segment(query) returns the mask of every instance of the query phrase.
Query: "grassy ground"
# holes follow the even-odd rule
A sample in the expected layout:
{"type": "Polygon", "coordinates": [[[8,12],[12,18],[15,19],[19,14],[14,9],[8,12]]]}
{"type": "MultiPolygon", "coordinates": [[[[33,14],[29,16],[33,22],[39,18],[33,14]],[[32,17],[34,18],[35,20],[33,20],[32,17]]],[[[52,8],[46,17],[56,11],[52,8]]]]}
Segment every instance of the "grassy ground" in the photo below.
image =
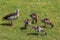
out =
{"type": "Polygon", "coordinates": [[[15,20],[14,23],[14,25],[15,23],[14,28],[10,26],[6,25],[0,25],[0,40],[60,40],[60,0],[0,0],[0,24],[6,23],[10,23],[8,22],[10,21],[2,20],[2,17],[10,13],[11,12],[16,12],[14,11],[18,8],[20,9],[20,13],[21,17],[20,15],[19,19],[15,20]],[[47,26],[47,28],[45,28],[46,33],[47,31],[47,36],[38,35],[40,36],[34,35],[26,35],[29,33],[34,33],[34,30],[32,30],[32,26],[35,25],[43,25],[39,19],[37,24],[34,24],[27,28],[29,29],[25,30],[21,30],[20,28],[24,26],[24,20],[28,18],[30,18],[29,15],[31,12],[34,12],[39,16],[38,19],[47,17],[48,18],[51,20],[54,25],[54,28],[50,29],[51,28],[47,26]]]}

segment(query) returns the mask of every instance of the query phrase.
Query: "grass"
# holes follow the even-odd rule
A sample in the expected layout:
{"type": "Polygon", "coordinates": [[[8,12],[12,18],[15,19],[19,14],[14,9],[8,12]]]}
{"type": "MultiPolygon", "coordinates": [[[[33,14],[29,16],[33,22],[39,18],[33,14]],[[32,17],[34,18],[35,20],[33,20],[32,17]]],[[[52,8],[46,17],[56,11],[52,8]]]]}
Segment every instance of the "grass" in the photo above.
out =
{"type": "MultiPolygon", "coordinates": [[[[10,13],[11,12],[15,12],[15,11],[18,7],[20,10],[20,15],[22,15],[18,18],[20,19],[15,20],[14,23],[15,24],[14,28],[10,26],[8,26],[0,25],[0,40],[60,40],[60,0],[0,0],[0,24],[4,23],[8,23],[10,22],[5,20],[4,22],[2,19],[2,17],[10,13]],[[54,25],[54,28],[50,29],[47,25],[47,28],[45,28],[46,33],[47,31],[47,36],[43,36],[39,35],[40,36],[34,35],[27,35],[27,33],[31,33],[35,31],[32,30],[32,26],[34,25],[32,25],[26,30],[21,30],[20,28],[24,26],[24,20],[28,18],[30,18],[29,15],[31,12],[34,12],[39,16],[38,19],[47,17],[48,18],[51,20],[54,25]]],[[[33,24],[36,25],[43,25],[39,19],[37,24],[33,24]]]]}

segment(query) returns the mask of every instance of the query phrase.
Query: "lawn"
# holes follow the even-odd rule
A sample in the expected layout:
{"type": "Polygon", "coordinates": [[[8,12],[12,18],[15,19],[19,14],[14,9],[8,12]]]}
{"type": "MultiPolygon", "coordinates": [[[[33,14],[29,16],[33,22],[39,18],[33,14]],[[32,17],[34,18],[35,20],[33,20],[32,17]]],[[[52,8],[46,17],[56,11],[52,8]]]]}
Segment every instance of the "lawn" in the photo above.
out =
{"type": "Polygon", "coordinates": [[[0,40],[60,40],[60,0],[0,0],[0,40]],[[35,31],[31,28],[35,25],[43,25],[41,21],[39,19],[41,18],[45,18],[45,17],[49,18],[54,25],[54,26],[51,30],[50,27],[47,25],[45,29],[45,30],[47,33],[47,35],[46,36],[38,35],[40,36],[36,35],[26,35],[29,33],[35,33],[35,31]],[[12,12],[16,12],[15,11],[17,8],[20,9],[20,15],[21,15],[18,19],[14,21],[14,27],[13,27],[6,25],[1,25],[5,23],[10,23],[10,21],[4,20],[2,20],[2,17],[12,12]],[[26,30],[21,30],[22,27],[24,27],[24,20],[30,18],[31,19],[29,16],[29,15],[31,12],[35,12],[39,17],[38,16],[38,23],[36,24],[30,24],[32,25],[27,27],[29,28],[26,30]]]}

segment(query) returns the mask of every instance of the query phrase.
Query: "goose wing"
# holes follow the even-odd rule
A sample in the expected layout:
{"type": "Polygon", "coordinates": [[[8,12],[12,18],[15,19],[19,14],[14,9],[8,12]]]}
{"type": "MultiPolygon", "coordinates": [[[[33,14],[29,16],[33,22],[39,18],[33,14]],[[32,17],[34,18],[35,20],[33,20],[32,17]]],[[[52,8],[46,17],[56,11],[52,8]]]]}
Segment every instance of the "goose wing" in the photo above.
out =
{"type": "Polygon", "coordinates": [[[5,16],[3,17],[8,17],[16,15],[16,13],[11,13],[5,16]]]}
{"type": "Polygon", "coordinates": [[[11,13],[3,17],[3,19],[8,19],[8,18],[16,15],[16,13],[11,13]]]}

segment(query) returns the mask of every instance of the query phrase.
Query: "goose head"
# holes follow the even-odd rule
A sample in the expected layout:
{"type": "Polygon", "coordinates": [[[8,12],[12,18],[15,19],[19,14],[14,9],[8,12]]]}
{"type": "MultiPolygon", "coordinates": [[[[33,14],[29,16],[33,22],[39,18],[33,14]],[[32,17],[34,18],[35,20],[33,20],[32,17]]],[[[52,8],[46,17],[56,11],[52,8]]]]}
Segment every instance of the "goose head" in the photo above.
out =
{"type": "Polygon", "coordinates": [[[16,13],[19,18],[19,9],[16,9],[16,13]]]}

